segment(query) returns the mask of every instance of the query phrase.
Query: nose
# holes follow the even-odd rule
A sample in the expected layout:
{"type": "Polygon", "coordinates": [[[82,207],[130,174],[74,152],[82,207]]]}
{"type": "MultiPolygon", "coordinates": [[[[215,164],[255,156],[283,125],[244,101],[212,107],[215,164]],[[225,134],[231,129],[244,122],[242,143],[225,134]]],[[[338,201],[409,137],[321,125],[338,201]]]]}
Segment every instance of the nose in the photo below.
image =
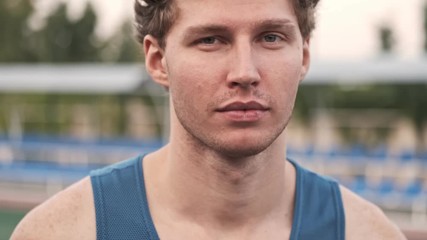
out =
{"type": "Polygon", "coordinates": [[[236,44],[232,51],[230,64],[229,65],[229,72],[227,78],[227,83],[228,87],[233,88],[239,87],[247,89],[245,88],[255,87],[259,85],[260,81],[260,76],[258,67],[256,62],[256,58],[250,43],[242,43],[240,44],[236,44]]]}

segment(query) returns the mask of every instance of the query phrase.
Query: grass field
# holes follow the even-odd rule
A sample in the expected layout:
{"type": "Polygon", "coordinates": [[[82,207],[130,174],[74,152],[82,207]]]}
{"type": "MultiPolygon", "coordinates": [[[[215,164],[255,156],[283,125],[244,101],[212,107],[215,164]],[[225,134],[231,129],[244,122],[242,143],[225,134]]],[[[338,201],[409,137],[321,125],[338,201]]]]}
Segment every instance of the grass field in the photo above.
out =
{"type": "Polygon", "coordinates": [[[26,213],[27,212],[22,211],[8,210],[4,209],[0,209],[0,240],[8,240],[13,230],[18,223],[23,217],[26,213]]]}

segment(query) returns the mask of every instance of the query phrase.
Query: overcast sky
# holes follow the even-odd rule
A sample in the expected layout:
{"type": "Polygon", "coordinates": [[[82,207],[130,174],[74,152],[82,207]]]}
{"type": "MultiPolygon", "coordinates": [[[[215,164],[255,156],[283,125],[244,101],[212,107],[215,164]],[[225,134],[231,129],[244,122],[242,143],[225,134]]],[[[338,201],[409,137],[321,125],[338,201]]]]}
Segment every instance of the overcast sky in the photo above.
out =
{"type": "Polygon", "coordinates": [[[321,58],[354,58],[358,59],[363,58],[372,58],[377,56],[379,47],[377,27],[384,23],[389,23],[395,32],[397,43],[396,49],[398,57],[407,58],[416,58],[420,57],[422,50],[422,11],[425,0],[323,0],[319,10],[318,21],[318,28],[315,33],[313,41],[313,50],[316,57],[321,58]]]}
{"type": "MultiPolygon", "coordinates": [[[[422,7],[427,0],[322,0],[318,12],[318,25],[312,40],[312,52],[315,59],[331,60],[342,59],[356,60],[374,58],[378,56],[378,37],[377,28],[384,23],[388,23],[393,29],[397,39],[396,54],[398,57],[408,59],[421,57],[422,48],[422,7]]],[[[98,35],[105,36],[111,35],[123,19],[132,15],[132,6],[133,0],[90,0],[95,4],[96,10],[99,14],[99,23],[97,31],[98,35]]],[[[81,12],[83,4],[86,0],[68,0],[70,4],[70,9],[71,15],[77,15],[81,12]]],[[[46,9],[47,6],[59,1],[57,0],[38,0],[40,9],[46,9]]]]}

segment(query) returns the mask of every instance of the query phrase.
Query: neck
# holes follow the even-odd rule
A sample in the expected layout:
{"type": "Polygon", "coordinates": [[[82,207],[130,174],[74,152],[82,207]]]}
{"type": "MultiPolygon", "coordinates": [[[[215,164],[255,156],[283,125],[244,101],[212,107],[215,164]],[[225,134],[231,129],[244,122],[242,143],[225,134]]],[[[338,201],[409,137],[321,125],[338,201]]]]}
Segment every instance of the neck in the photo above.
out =
{"type": "Polygon", "coordinates": [[[264,221],[273,220],[277,222],[278,218],[285,222],[291,219],[294,189],[294,183],[293,172],[289,164],[286,160],[284,134],[277,139],[274,143],[263,152],[253,156],[238,158],[228,157],[202,147],[196,147],[181,138],[175,138],[172,133],[170,144],[161,151],[163,161],[158,161],[163,171],[158,177],[158,186],[163,188],[165,195],[160,197],[165,205],[170,207],[177,215],[211,228],[221,229],[230,228],[239,228],[243,226],[256,225],[264,221]]]}

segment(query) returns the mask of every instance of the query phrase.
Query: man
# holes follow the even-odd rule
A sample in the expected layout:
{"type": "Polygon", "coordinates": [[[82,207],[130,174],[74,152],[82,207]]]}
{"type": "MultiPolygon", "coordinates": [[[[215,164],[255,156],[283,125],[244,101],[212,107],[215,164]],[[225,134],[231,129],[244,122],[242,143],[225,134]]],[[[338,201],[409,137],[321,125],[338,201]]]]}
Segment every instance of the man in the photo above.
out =
{"type": "Polygon", "coordinates": [[[148,0],[136,2],[137,31],[145,53],[147,70],[154,80],[170,92],[171,110],[171,131],[169,144],[154,153],[132,159],[92,173],[90,178],[86,178],[60,193],[28,214],[15,231],[12,239],[251,239],[405,239],[400,232],[379,209],[332,181],[310,172],[286,159],[285,150],[286,127],[291,115],[299,83],[307,73],[310,61],[310,33],[314,26],[313,14],[318,0],[148,0]]]}

